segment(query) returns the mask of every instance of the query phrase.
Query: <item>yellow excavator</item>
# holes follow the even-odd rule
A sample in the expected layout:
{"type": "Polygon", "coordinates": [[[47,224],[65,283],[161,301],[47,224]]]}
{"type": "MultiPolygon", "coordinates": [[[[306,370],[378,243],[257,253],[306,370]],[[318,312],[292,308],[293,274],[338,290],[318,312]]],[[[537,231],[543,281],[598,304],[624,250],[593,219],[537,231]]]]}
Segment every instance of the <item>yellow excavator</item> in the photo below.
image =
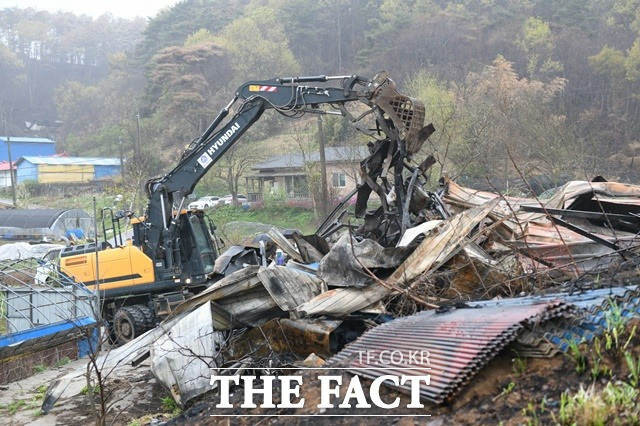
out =
{"type": "Polygon", "coordinates": [[[213,282],[215,262],[219,252],[213,221],[202,211],[184,209],[185,202],[197,183],[220,158],[261,116],[265,110],[272,109],[285,116],[295,118],[307,113],[340,115],[346,118],[360,130],[379,140],[392,140],[402,158],[417,151],[427,135],[423,126],[425,111],[422,103],[397,92],[393,81],[383,72],[370,79],[356,75],[292,77],[248,82],[239,87],[230,103],[221,110],[204,133],[190,144],[175,167],[165,175],[148,181],[145,187],[149,201],[144,217],[107,212],[109,227],[103,226],[104,235],[110,231],[116,236],[112,245],[106,242],[67,247],[61,251],[59,263],[61,273],[99,293],[102,304],[102,317],[109,322],[115,340],[121,344],[131,340],[152,327],[171,312],[172,307],[213,282]],[[125,243],[119,237],[120,223],[128,215],[133,227],[133,239],[125,243]],[[368,105],[368,111],[355,118],[345,106],[354,102],[368,105]],[[364,127],[362,119],[373,113],[375,128],[364,127]],[[222,125],[231,108],[238,100],[242,101],[233,116],[222,125]],[[326,82],[340,82],[334,88],[326,82]]]}

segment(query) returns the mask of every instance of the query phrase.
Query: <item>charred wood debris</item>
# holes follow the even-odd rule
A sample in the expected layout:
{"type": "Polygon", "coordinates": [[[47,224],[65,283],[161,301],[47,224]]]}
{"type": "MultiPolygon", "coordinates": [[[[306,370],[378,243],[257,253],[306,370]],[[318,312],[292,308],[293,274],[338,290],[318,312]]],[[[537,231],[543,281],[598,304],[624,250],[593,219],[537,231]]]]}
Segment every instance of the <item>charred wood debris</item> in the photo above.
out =
{"type": "MultiPolygon", "coordinates": [[[[109,369],[151,358],[151,371],[181,405],[211,389],[209,379],[212,368],[226,368],[218,373],[274,371],[279,367],[328,365],[345,359],[349,347],[390,347],[401,348],[416,338],[411,320],[403,341],[384,343],[385,330],[404,317],[418,315],[416,321],[429,324],[434,334],[446,319],[437,315],[454,315],[460,321],[486,325],[475,312],[482,311],[482,304],[469,307],[473,301],[496,301],[541,295],[540,301],[526,302],[535,307],[524,313],[516,303],[505,304],[504,311],[486,311],[491,322],[514,318],[494,335],[483,337],[482,344],[496,351],[517,337],[521,330],[556,316],[570,316],[576,310],[563,303],[563,298],[597,288],[636,285],[640,226],[640,186],[603,180],[568,182],[548,198],[518,198],[464,187],[445,177],[438,182],[428,182],[429,170],[437,162],[432,155],[417,164],[412,161],[434,129],[432,125],[424,126],[424,107],[415,99],[384,99],[383,93],[377,103],[395,125],[383,130],[387,137],[369,144],[370,156],[361,162],[361,184],[335,208],[312,236],[274,229],[250,246],[231,247],[216,262],[217,282],[179,306],[162,324],[132,342],[103,354],[97,364],[109,369]],[[366,345],[366,336],[379,328],[381,337],[366,345]],[[500,338],[500,346],[490,344],[500,338]],[[543,294],[556,294],[551,300],[543,294]]],[[[65,384],[84,373],[79,371],[51,385],[42,408],[47,411],[64,392],[65,384]]],[[[446,392],[424,395],[439,404],[455,389],[447,382],[446,392]]],[[[473,364],[475,355],[465,358],[468,367],[473,364]]],[[[484,349],[477,354],[487,362],[484,349]]]]}

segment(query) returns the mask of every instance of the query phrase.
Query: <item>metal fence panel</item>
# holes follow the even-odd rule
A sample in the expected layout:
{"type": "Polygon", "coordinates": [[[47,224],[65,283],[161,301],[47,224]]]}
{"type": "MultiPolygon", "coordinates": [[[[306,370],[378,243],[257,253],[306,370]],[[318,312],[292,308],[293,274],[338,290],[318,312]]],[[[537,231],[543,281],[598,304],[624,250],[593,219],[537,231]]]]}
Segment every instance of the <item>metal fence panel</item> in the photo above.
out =
{"type": "Polygon", "coordinates": [[[7,328],[9,333],[25,330],[41,325],[45,325],[86,316],[95,317],[94,304],[94,296],[76,287],[70,286],[61,288],[51,288],[13,287],[9,290],[5,290],[7,328]]]}

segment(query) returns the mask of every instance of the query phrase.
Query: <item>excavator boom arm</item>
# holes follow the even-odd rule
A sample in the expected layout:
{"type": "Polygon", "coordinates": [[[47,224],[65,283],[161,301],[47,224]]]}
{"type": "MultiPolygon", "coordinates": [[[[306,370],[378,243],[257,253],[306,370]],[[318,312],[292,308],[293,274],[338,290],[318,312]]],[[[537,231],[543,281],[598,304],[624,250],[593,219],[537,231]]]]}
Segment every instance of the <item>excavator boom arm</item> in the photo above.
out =
{"type": "MultiPolygon", "coordinates": [[[[318,107],[329,104],[340,109],[329,112],[347,116],[344,104],[356,101],[363,102],[374,110],[379,129],[386,133],[394,133],[396,138],[408,138],[411,123],[405,123],[402,118],[407,116],[406,112],[398,113],[402,108],[406,109],[407,97],[397,94],[394,83],[384,72],[371,79],[358,76],[320,76],[276,78],[269,80],[248,82],[239,87],[233,100],[221,111],[201,137],[188,148],[177,165],[164,176],[147,182],[147,191],[149,202],[146,216],[143,249],[155,262],[156,270],[163,261],[163,268],[169,276],[177,260],[173,258],[178,241],[174,231],[179,213],[187,197],[206,173],[260,117],[265,110],[273,109],[286,116],[295,117],[305,112],[330,113],[318,107]],[[239,99],[244,100],[237,111],[223,126],[219,128],[232,106],[239,99]],[[324,83],[335,80],[341,81],[340,87],[312,86],[308,83],[324,83]],[[172,212],[176,206],[178,212],[174,218],[172,212]],[[388,97],[393,102],[386,102],[388,97]]],[[[411,116],[408,121],[424,121],[424,106],[420,116],[411,116]]]]}

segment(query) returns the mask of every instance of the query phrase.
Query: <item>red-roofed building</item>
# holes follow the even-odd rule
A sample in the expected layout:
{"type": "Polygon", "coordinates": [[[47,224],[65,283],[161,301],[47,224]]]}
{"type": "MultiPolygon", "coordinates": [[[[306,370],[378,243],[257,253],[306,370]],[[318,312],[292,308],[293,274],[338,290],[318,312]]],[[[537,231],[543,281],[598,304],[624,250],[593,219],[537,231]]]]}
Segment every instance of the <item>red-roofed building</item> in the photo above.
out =
{"type": "MultiPolygon", "coordinates": [[[[11,187],[11,179],[9,161],[0,161],[0,187],[11,187]]],[[[14,179],[16,178],[16,167],[14,161],[13,165],[13,169],[14,179]]]]}

